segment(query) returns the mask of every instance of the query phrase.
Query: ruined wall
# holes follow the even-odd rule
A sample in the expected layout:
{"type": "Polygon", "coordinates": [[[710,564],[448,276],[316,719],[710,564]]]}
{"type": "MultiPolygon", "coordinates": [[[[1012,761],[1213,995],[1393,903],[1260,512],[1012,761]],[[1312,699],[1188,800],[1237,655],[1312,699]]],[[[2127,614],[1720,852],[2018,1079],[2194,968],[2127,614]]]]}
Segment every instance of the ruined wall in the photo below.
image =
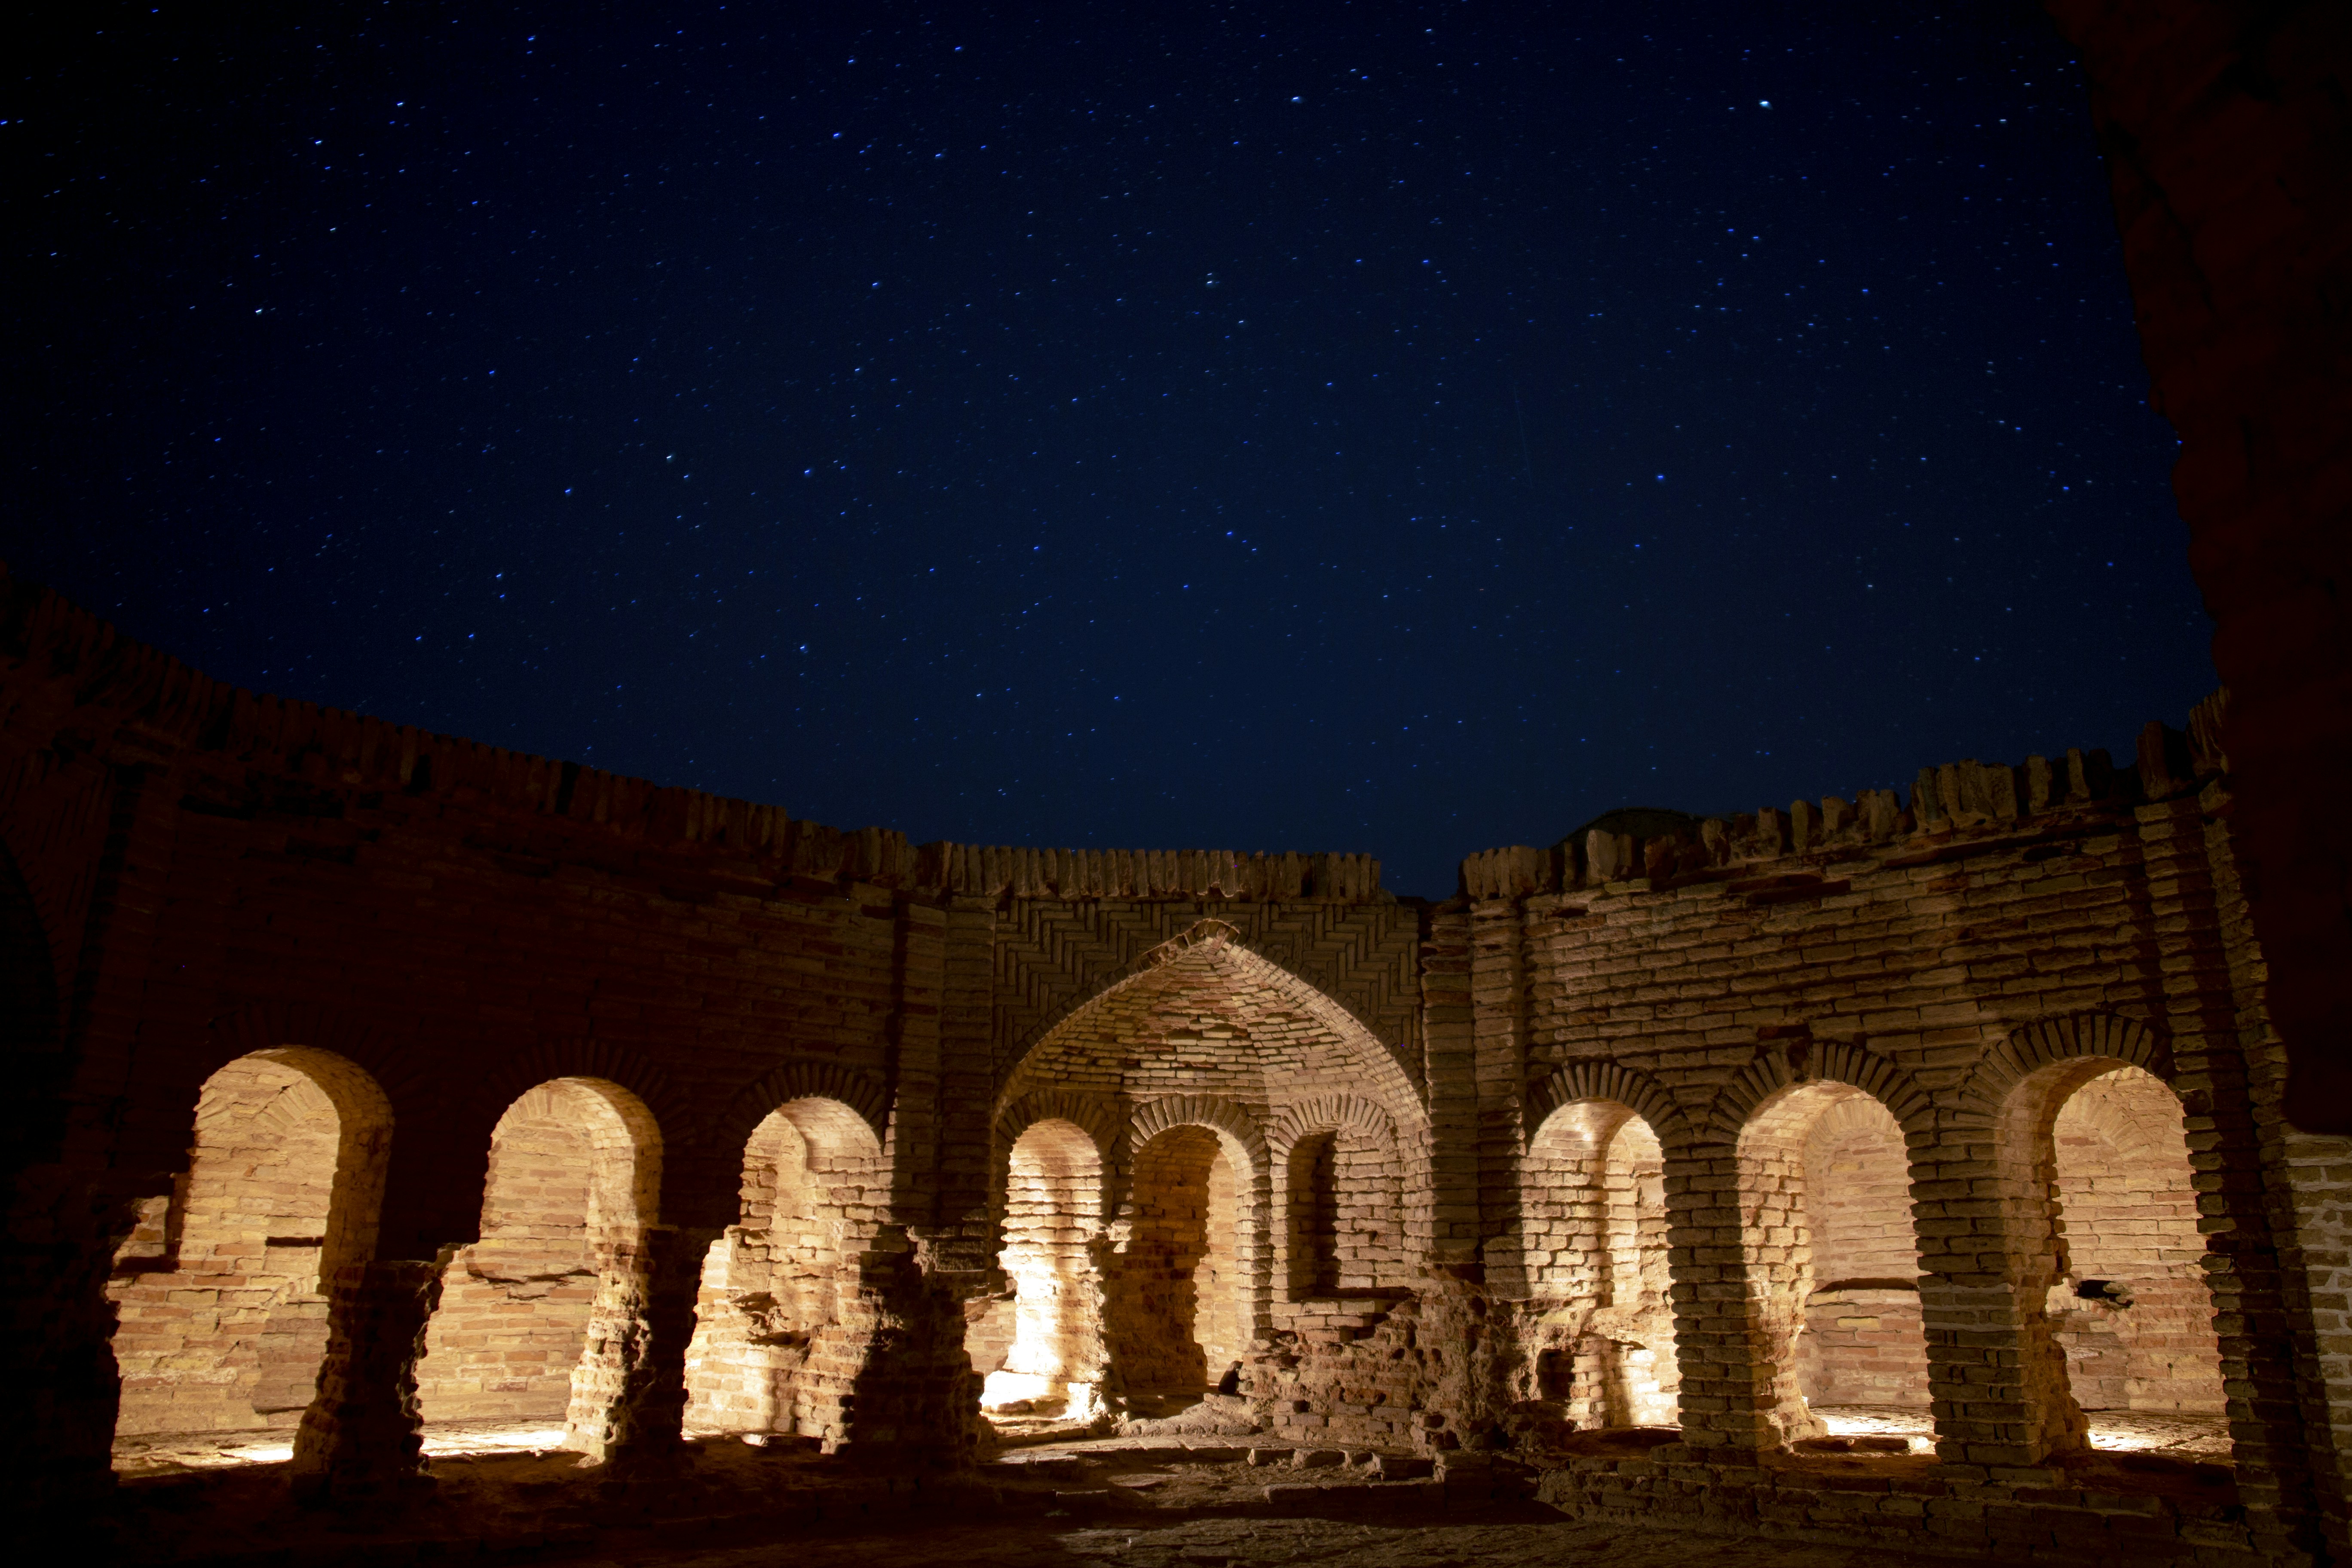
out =
{"type": "MultiPolygon", "coordinates": [[[[1551,1455],[1615,1427],[1675,1436],[1702,1489],[1853,1405],[1929,1412],[1948,1469],[2057,1466],[2084,1437],[2083,1409],[2227,1410],[2250,1542],[2285,1542],[2334,1483],[2305,1439],[2338,1391],[2310,1355],[2324,1304],[2288,1268],[2334,1246],[2325,1152],[2290,1132],[2231,843],[2217,707],[2147,735],[2130,768],[2092,753],[1927,770],[1912,791],[1471,858],[1456,900],[1404,906],[1349,858],[1124,855],[908,846],[216,689],[51,605],[0,721],[19,762],[94,726],[144,752],[120,842],[152,885],[152,928],[124,946],[141,1070],[93,1036],[78,1093],[107,1110],[60,1136],[108,1173],[131,1422],[290,1420],[305,1363],[338,1387],[381,1362],[349,1324],[408,1320],[361,1276],[328,1291],[329,1261],[449,1249],[415,1367],[428,1418],[554,1422],[590,1458],[611,1460],[683,1426],[968,1454],[981,1400],[1129,1413],[1142,1394],[1192,1394],[1239,1358],[1249,1419],[1304,1442],[1551,1455]],[[209,1173],[265,1168],[310,1172],[215,1232],[209,1173]],[[310,1057],[259,1142],[234,1063],[310,1057]],[[294,1394],[257,1409],[268,1341],[294,1394]]],[[[90,879],[36,860],[26,888],[90,879]]]]}

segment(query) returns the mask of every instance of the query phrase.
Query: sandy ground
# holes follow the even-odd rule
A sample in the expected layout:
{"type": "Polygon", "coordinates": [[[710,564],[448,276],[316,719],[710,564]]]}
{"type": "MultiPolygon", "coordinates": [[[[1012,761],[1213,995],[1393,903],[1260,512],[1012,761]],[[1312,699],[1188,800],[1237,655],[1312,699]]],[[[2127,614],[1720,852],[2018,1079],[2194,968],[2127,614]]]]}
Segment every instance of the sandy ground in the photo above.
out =
{"type": "MultiPolygon", "coordinates": [[[[125,1477],[285,1462],[291,1458],[292,1432],[282,1430],[152,1435],[120,1438],[115,1446],[115,1468],[125,1477]]],[[[2103,1410],[2089,1415],[2093,1446],[2098,1451],[2158,1453],[2208,1461],[2228,1462],[2231,1448],[2221,1415],[2184,1415],[2103,1410]]],[[[472,1422],[436,1424],[425,1431],[425,1452],[433,1458],[454,1458],[506,1455],[552,1455],[562,1447],[562,1426],[557,1423],[472,1422]]],[[[1824,1406],[1818,1408],[1834,1436],[1906,1436],[1915,1452],[1932,1452],[1932,1428],[1927,1411],[1878,1406],[1824,1406]]],[[[1042,1421],[999,1423],[1007,1439],[1017,1444],[1084,1442],[1081,1431],[1042,1421]]]]}
{"type": "Polygon", "coordinates": [[[1954,1562],[1869,1550],[1638,1531],[1534,1517],[1549,1510],[1500,1510],[1495,1516],[1453,1523],[1385,1524],[1317,1518],[1274,1520],[1198,1519],[1153,1529],[971,1525],[706,1552],[675,1551],[650,1544],[643,1550],[578,1559],[583,1568],[761,1568],[788,1564],[795,1568],[1079,1568],[1096,1564],[1134,1568],[1247,1568],[1276,1564],[1372,1568],[1906,1568],[1954,1562]]]}
{"type": "MultiPolygon", "coordinates": [[[[2223,1415],[2182,1415],[2124,1411],[2087,1412],[2092,1447],[2096,1452],[2158,1453],[2208,1461],[2228,1461],[2232,1451],[2223,1415]]],[[[1911,1438],[1914,1452],[1933,1452],[1932,1424],[1927,1411],[1883,1406],[1815,1406],[1834,1436],[1899,1436],[1911,1438]]]]}

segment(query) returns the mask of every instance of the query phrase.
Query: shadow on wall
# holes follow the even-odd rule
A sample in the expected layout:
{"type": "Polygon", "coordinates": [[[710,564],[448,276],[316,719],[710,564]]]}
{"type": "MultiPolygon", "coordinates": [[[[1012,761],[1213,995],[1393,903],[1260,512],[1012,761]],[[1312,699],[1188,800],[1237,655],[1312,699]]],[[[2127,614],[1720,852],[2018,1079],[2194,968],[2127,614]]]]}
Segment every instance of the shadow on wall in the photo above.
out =
{"type": "Polygon", "coordinates": [[[1236,1167],[1216,1133],[1202,1126],[1179,1125],[1161,1131],[1137,1152],[1134,1166],[1131,1232],[1113,1271],[1107,1319],[1113,1363],[1128,1393],[1199,1393],[1246,1349],[1248,1321],[1236,1242],[1242,1220],[1236,1167]]]}

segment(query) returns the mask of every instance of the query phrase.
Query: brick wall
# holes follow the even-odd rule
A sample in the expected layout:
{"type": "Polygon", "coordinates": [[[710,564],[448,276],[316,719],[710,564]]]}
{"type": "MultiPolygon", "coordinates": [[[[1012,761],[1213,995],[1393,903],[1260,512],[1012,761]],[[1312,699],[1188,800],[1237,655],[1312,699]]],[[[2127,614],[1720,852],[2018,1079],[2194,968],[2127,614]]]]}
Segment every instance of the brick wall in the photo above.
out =
{"type": "Polygon", "coordinates": [[[2279,1545],[2340,1507],[2336,1150],[2292,1132],[2232,838],[2219,705],[2147,734],[2127,768],[2091,752],[1926,769],[1912,788],[1470,858],[1456,900],[1401,905],[1360,858],[1153,856],[920,847],[215,688],[48,600],[16,598],[0,733],[0,828],[86,821],[68,802],[106,799],[105,833],[52,832],[18,881],[41,917],[84,897],[100,984],[55,1147],[92,1200],[42,1200],[119,1258],[125,1423],[253,1420],[264,1342],[348,1387],[382,1305],[355,1276],[343,1330],[319,1288],[331,1258],[451,1254],[418,1370],[428,1417],[554,1420],[597,1458],[662,1426],[805,1431],[826,1445],[966,1453],[984,1378],[1032,1378],[1046,1398],[1195,1388],[1240,1358],[1259,1420],[1300,1437],[1538,1452],[1575,1427],[1675,1425],[1703,1491],[1815,1426],[1812,1406],[1929,1402],[1943,1477],[2022,1487],[2081,1447],[2084,1402],[2191,1411],[2224,1399],[2248,1542],[2279,1545]],[[273,1217],[184,1300],[165,1282],[214,1258],[205,1226],[232,1173],[273,1217]],[[63,735],[125,760],[104,789],[54,762],[63,735]],[[288,1071],[266,1136],[237,1062],[288,1071]],[[2132,1305],[2078,1294],[2092,1278],[2126,1283],[2132,1305]],[[142,1412],[167,1386],[205,1415],[142,1412]],[[135,921],[100,893],[136,884],[135,921]]]}

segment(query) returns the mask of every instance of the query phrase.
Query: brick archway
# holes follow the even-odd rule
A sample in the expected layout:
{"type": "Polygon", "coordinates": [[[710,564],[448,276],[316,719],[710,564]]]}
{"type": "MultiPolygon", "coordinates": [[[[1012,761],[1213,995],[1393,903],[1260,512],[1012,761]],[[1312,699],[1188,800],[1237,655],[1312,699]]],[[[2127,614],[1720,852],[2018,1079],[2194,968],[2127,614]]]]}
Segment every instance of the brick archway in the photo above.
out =
{"type": "Polygon", "coordinates": [[[1206,916],[1143,952],[1118,971],[1100,975],[1085,993],[1034,1026],[1019,1047],[998,1101],[1000,1107],[1016,1094],[1027,1090],[1020,1069],[1077,1019],[1192,955],[1208,955],[1223,961],[1245,983],[1277,994],[1286,1004],[1313,1018],[1352,1057],[1368,1087],[1401,1126],[1425,1129],[1428,1116],[1405,1055],[1367,1027],[1350,1009],[1259,950],[1234,923],[1206,916]]]}

